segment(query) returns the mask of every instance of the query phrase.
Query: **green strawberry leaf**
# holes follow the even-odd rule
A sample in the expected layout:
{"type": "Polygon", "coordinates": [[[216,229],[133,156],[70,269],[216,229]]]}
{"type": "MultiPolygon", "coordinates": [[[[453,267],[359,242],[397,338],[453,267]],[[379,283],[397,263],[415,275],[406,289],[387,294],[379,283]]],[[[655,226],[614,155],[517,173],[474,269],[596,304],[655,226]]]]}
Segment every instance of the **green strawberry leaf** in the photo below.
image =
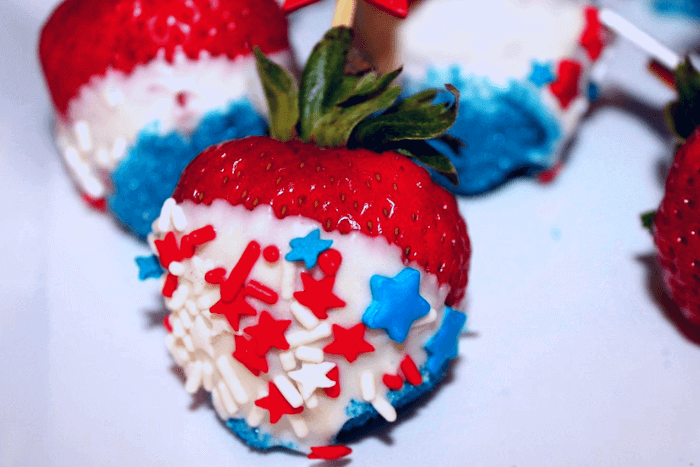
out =
{"type": "Polygon", "coordinates": [[[446,103],[432,104],[432,100],[437,94],[437,90],[428,90],[411,97],[389,109],[383,114],[367,119],[358,125],[352,137],[354,145],[360,146],[370,149],[374,149],[392,141],[407,140],[420,140],[436,138],[444,134],[455,122],[458,108],[459,92],[454,86],[447,84],[446,88],[454,95],[454,102],[450,105],[446,103]]]}
{"type": "Polygon", "coordinates": [[[321,147],[335,147],[346,146],[355,127],[369,116],[388,107],[397,100],[401,92],[401,86],[391,86],[361,102],[352,102],[352,106],[338,105],[317,120],[311,134],[310,140],[321,147]]]}
{"type": "Polygon", "coordinates": [[[653,231],[653,225],[656,212],[657,211],[649,211],[645,213],[644,213],[640,216],[641,218],[642,226],[647,229],[651,232],[653,231]]]}
{"type": "Polygon", "coordinates": [[[348,55],[351,49],[353,40],[353,34],[351,29],[346,27],[337,27],[328,31],[323,38],[313,49],[302,73],[299,95],[300,103],[300,115],[299,136],[302,141],[309,141],[313,129],[326,112],[338,102],[347,99],[360,79],[354,75],[346,75],[344,71],[348,55]]]}
{"type": "Polygon", "coordinates": [[[665,115],[667,123],[672,132],[682,139],[689,137],[692,133],[700,124],[700,74],[691,63],[690,58],[686,58],[674,71],[675,83],[676,89],[678,93],[678,100],[671,103],[666,107],[665,115]]]}
{"type": "Polygon", "coordinates": [[[453,164],[448,158],[425,141],[421,140],[404,140],[391,142],[379,148],[382,151],[394,151],[415,159],[443,175],[454,185],[458,185],[458,178],[456,170],[453,164]]]}
{"type": "Polygon", "coordinates": [[[256,46],[254,50],[258,72],[268,104],[270,119],[270,131],[272,137],[281,141],[287,141],[293,139],[296,135],[296,127],[299,117],[299,107],[298,90],[296,82],[292,75],[283,68],[265,57],[261,50],[256,46]]]}

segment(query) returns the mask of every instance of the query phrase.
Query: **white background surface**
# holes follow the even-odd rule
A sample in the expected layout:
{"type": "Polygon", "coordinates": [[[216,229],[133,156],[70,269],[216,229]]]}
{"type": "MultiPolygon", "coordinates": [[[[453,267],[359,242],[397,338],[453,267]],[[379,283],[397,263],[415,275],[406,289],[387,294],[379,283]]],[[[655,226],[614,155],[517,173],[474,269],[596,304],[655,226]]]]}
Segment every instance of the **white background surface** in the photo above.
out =
{"type": "MultiPolygon", "coordinates": [[[[667,318],[658,279],[651,268],[652,239],[639,225],[639,213],[657,206],[663,190],[659,173],[670,161],[670,144],[661,124],[660,109],[674,95],[644,72],[644,57],[626,44],[619,44],[605,88],[609,96],[584,125],[561,177],[546,187],[519,180],[490,195],[461,202],[474,247],[468,295],[469,326],[474,335],[461,340],[461,355],[448,383],[399,422],[353,443],[350,465],[537,466],[700,466],[700,346],[689,342],[667,318]]],[[[133,257],[147,253],[146,247],[119,230],[109,218],[88,210],[73,191],[50,139],[50,101],[40,75],[35,52],[39,26],[56,1],[0,0],[0,241],[0,466],[321,465],[325,463],[283,453],[254,453],[221,426],[206,399],[187,396],[163,345],[162,315],[156,281],[139,283],[133,257]]],[[[700,39],[697,25],[677,21],[655,22],[636,1],[620,0],[613,5],[679,50],[700,39]]],[[[294,39],[303,57],[331,20],[328,2],[292,17],[294,39]]]]}

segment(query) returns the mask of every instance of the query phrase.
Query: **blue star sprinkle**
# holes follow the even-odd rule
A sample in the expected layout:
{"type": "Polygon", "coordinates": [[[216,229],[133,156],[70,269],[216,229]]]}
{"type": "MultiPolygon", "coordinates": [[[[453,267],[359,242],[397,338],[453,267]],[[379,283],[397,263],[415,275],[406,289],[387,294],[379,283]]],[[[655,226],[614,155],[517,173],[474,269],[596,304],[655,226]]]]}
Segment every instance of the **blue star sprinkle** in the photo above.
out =
{"type": "Polygon", "coordinates": [[[550,63],[542,63],[533,61],[532,65],[532,69],[528,79],[539,88],[554,81],[555,77],[550,63]]]}
{"type": "Polygon", "coordinates": [[[466,314],[447,307],[441,327],[438,331],[428,342],[425,346],[429,356],[426,366],[427,370],[433,374],[439,373],[447,362],[458,356],[458,344],[459,336],[465,323],[467,318],[466,314]]]}
{"type": "Polygon", "coordinates": [[[362,321],[367,327],[385,330],[391,339],[399,343],[404,342],[414,321],[428,314],[431,306],[424,298],[419,295],[420,274],[416,269],[406,268],[393,278],[377,275],[373,275],[370,280],[370,287],[373,300],[363,315],[362,321]]]}
{"type": "Polygon", "coordinates": [[[164,271],[160,264],[157,255],[152,255],[150,256],[143,256],[134,258],[139,269],[139,280],[143,281],[150,278],[160,278],[164,271]]]}
{"type": "Polygon", "coordinates": [[[310,269],[315,266],[319,255],[330,248],[333,242],[332,240],[320,240],[320,229],[316,229],[304,237],[295,238],[290,241],[290,245],[293,249],[284,257],[288,261],[304,261],[306,268],[310,269]]]}

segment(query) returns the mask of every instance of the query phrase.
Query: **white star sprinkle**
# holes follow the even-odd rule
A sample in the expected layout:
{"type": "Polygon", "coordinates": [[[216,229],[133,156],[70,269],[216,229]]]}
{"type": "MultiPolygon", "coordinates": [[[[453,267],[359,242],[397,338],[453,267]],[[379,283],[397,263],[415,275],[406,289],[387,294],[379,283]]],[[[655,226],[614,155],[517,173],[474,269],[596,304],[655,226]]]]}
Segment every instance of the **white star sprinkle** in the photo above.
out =
{"type": "Polygon", "coordinates": [[[303,363],[300,370],[288,372],[290,378],[297,382],[302,396],[305,400],[309,398],[317,388],[328,388],[336,385],[335,381],[329,379],[326,375],[329,371],[335,367],[335,364],[330,362],[322,362],[324,363],[313,364],[303,363]]]}

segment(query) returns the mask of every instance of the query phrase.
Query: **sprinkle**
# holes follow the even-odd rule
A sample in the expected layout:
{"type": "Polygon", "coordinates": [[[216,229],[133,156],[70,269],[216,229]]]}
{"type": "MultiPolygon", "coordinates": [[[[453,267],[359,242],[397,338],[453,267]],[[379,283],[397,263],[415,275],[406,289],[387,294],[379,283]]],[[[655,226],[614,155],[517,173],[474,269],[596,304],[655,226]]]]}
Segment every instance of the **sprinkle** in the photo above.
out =
{"type": "Polygon", "coordinates": [[[202,384],[205,389],[206,390],[211,392],[213,388],[214,373],[214,369],[209,361],[205,361],[202,366],[202,384]]]}
{"type": "Polygon", "coordinates": [[[171,298],[174,292],[178,287],[178,277],[169,273],[163,285],[162,294],[164,297],[171,298]]]}
{"type": "Polygon", "coordinates": [[[303,326],[308,329],[312,329],[319,325],[319,320],[313,313],[313,312],[303,305],[296,301],[293,301],[290,307],[292,313],[296,319],[303,326]]]}
{"type": "Polygon", "coordinates": [[[377,395],[375,383],[374,376],[370,371],[366,371],[362,373],[360,382],[362,398],[366,401],[372,401],[377,395]]]}
{"type": "Polygon", "coordinates": [[[346,307],[346,303],[335,295],[332,290],[334,285],[335,277],[329,276],[317,281],[310,274],[302,273],[301,278],[304,289],[303,291],[295,292],[293,295],[296,300],[310,309],[317,318],[324,319],[328,317],[327,312],[329,309],[346,307]]]}
{"type": "Polygon", "coordinates": [[[243,329],[246,333],[253,337],[256,342],[258,355],[266,355],[270,348],[276,348],[282,350],[289,350],[289,345],[285,338],[284,333],[291,324],[291,320],[275,320],[267,311],[263,311],[260,316],[257,324],[243,329]]]}
{"type": "Polygon", "coordinates": [[[239,295],[233,302],[228,303],[223,300],[220,300],[213,305],[210,309],[211,313],[218,314],[225,316],[230,325],[235,331],[239,331],[239,325],[241,316],[255,316],[258,312],[239,295]]]}
{"type": "Polygon", "coordinates": [[[173,261],[168,265],[168,270],[171,274],[175,276],[179,276],[183,275],[185,271],[185,267],[184,266],[181,262],[177,261],[173,261]]]}
{"type": "Polygon", "coordinates": [[[124,98],[123,94],[114,86],[109,86],[105,92],[104,97],[107,103],[110,108],[115,108],[121,103],[124,98]]]}
{"type": "Polygon", "coordinates": [[[193,317],[197,316],[198,314],[198,310],[197,306],[193,300],[186,300],[184,306],[188,313],[193,317]]]}
{"type": "Polygon", "coordinates": [[[157,255],[152,255],[148,256],[143,256],[134,258],[139,269],[139,280],[143,281],[150,278],[157,278],[161,277],[164,271],[160,264],[157,255]]]}
{"type": "Polygon", "coordinates": [[[195,348],[191,337],[189,334],[186,335],[182,337],[183,344],[185,348],[188,352],[193,353],[195,352],[195,348]]]}
{"type": "Polygon", "coordinates": [[[302,396],[291,381],[287,377],[283,375],[278,375],[273,378],[274,385],[276,385],[280,392],[293,408],[300,408],[303,404],[303,400],[302,396]]]}
{"type": "MultiPolygon", "coordinates": [[[[265,412],[261,408],[256,405],[250,407],[248,415],[246,418],[246,423],[252,427],[256,427],[260,425],[264,418],[265,412]]],[[[265,398],[268,394],[264,387],[260,387],[257,392],[257,399],[265,398]]]]}
{"type": "Polygon", "coordinates": [[[71,169],[77,172],[79,167],[81,166],[85,167],[86,165],[81,159],[77,149],[72,146],[67,146],[64,150],[63,155],[64,159],[71,169]]]}
{"type": "Polygon", "coordinates": [[[236,375],[231,364],[231,358],[226,355],[222,355],[216,360],[216,365],[220,372],[227,386],[231,391],[237,403],[242,404],[247,403],[249,399],[247,394],[240,381],[236,375]]]}
{"type": "Polygon", "coordinates": [[[330,362],[324,362],[316,364],[303,363],[300,370],[289,372],[289,377],[298,383],[302,399],[308,399],[317,388],[329,388],[334,386],[336,382],[326,376],[336,365],[330,362]]]}
{"type": "Polygon", "coordinates": [[[126,152],[127,147],[127,143],[125,139],[120,137],[115,140],[111,155],[113,161],[120,161],[123,157],[126,152]]]}
{"type": "Polygon", "coordinates": [[[346,456],[352,453],[352,449],[348,447],[340,445],[332,445],[334,446],[329,446],[311,447],[311,452],[308,456],[309,459],[336,460],[346,456]]]}
{"type": "Polygon", "coordinates": [[[90,131],[88,124],[82,120],[75,123],[74,128],[78,144],[80,150],[84,152],[90,152],[92,148],[92,143],[90,131]]]}
{"type": "Polygon", "coordinates": [[[292,239],[289,244],[293,249],[284,257],[288,261],[303,261],[307,269],[313,268],[316,264],[319,254],[331,247],[333,240],[320,240],[320,229],[315,229],[309,233],[306,237],[300,237],[292,239]]]}
{"type": "Polygon", "coordinates": [[[210,284],[216,285],[221,283],[225,279],[226,271],[224,267],[218,267],[220,268],[213,269],[205,273],[205,281],[210,284]]]}
{"type": "Polygon", "coordinates": [[[290,371],[296,369],[296,360],[292,351],[287,351],[289,352],[284,352],[280,353],[279,357],[281,362],[282,368],[286,371],[290,371]]]}
{"type": "Polygon", "coordinates": [[[260,245],[255,241],[251,241],[247,246],[238,262],[231,271],[228,278],[221,284],[221,297],[224,302],[232,302],[236,297],[243,286],[244,282],[250,273],[260,254],[260,245]]]}
{"type": "Polygon", "coordinates": [[[231,393],[224,383],[224,381],[219,381],[217,388],[222,400],[228,414],[232,415],[236,413],[238,409],[238,407],[232,397],[231,393]]]}
{"type": "Polygon", "coordinates": [[[308,408],[313,409],[317,407],[318,407],[319,401],[318,397],[314,394],[313,393],[305,402],[305,404],[308,408]]]}
{"type": "Polygon", "coordinates": [[[331,380],[335,382],[335,385],[328,388],[324,388],[324,392],[327,396],[332,398],[336,398],[340,395],[341,389],[339,375],[339,370],[337,366],[336,366],[325,375],[331,380]]]}
{"type": "Polygon", "coordinates": [[[182,207],[178,205],[174,205],[171,210],[171,217],[174,229],[180,232],[184,231],[187,226],[187,220],[182,207]]]}
{"type": "Polygon", "coordinates": [[[171,214],[172,208],[176,205],[176,201],[172,198],[168,198],[163,204],[161,208],[160,215],[158,221],[157,227],[160,232],[167,232],[170,228],[171,214]]]}
{"type": "Polygon", "coordinates": [[[324,358],[324,354],[322,349],[305,346],[301,346],[296,349],[295,355],[298,359],[305,362],[314,363],[321,363],[324,358]]]}
{"type": "Polygon", "coordinates": [[[201,295],[197,300],[197,307],[202,310],[209,309],[212,305],[213,301],[209,295],[201,295]]]}
{"type": "Polygon", "coordinates": [[[426,367],[431,373],[436,373],[440,371],[449,360],[457,357],[459,336],[466,322],[467,318],[466,314],[460,312],[448,307],[446,311],[440,328],[436,334],[432,336],[425,346],[429,356],[426,367]]]}
{"type": "Polygon", "coordinates": [[[395,421],[397,417],[396,411],[392,405],[384,398],[379,397],[370,402],[377,411],[386,421],[391,422],[395,421]]]}
{"type": "Polygon", "coordinates": [[[179,310],[181,311],[177,314],[182,323],[184,328],[188,330],[192,327],[193,323],[187,311],[185,310],[179,310]]]}
{"type": "Polygon", "coordinates": [[[102,147],[101,147],[97,150],[96,155],[96,159],[99,165],[103,166],[104,167],[109,167],[110,163],[110,157],[109,153],[106,148],[102,147]]]}
{"type": "Polygon", "coordinates": [[[277,293],[273,290],[258,282],[254,280],[250,280],[246,285],[244,291],[246,295],[257,299],[267,304],[273,304],[277,303],[278,299],[277,293]]]}
{"type": "Polygon", "coordinates": [[[216,233],[212,225],[209,225],[193,231],[189,234],[190,239],[193,245],[198,246],[211,241],[216,238],[216,233]]]}
{"type": "Polygon", "coordinates": [[[333,323],[332,331],[334,338],[333,342],[325,346],[323,350],[327,353],[344,356],[348,362],[352,363],[357,359],[360,354],[374,352],[375,348],[365,340],[364,336],[366,329],[363,323],[359,323],[356,325],[347,329],[339,325],[333,323]]]}
{"type": "Polygon", "coordinates": [[[171,325],[170,324],[169,315],[167,315],[164,317],[163,324],[168,333],[172,333],[173,330],[171,325]]]}
{"type": "Polygon", "coordinates": [[[212,392],[212,403],[218,416],[223,420],[228,420],[229,416],[223,404],[218,388],[213,388],[211,392],[212,392]]]}
{"type": "Polygon", "coordinates": [[[422,377],[415,363],[408,354],[406,355],[400,364],[401,370],[408,383],[414,386],[419,386],[422,382],[422,377]]]}
{"type": "Polygon", "coordinates": [[[391,390],[400,390],[403,385],[403,379],[401,376],[392,374],[384,374],[382,378],[382,382],[391,390]]]}
{"type": "Polygon", "coordinates": [[[564,59],[558,63],[556,80],[549,85],[549,89],[558,100],[563,110],[566,109],[574,98],[579,94],[579,80],[583,69],[581,64],[574,60],[564,59]]]}
{"type": "Polygon", "coordinates": [[[190,394],[194,394],[198,390],[201,385],[202,381],[202,362],[198,360],[196,362],[189,364],[186,369],[187,377],[185,386],[185,390],[190,394]]]}
{"type": "Polygon", "coordinates": [[[235,349],[232,356],[246,367],[253,375],[258,376],[262,373],[267,373],[269,368],[267,361],[264,355],[260,355],[261,352],[258,351],[258,346],[255,339],[248,340],[243,335],[234,335],[235,345],[235,349]]]}
{"type": "Polygon", "coordinates": [[[418,327],[426,325],[431,324],[436,321],[437,317],[437,313],[435,309],[431,307],[429,313],[425,316],[413,322],[413,327],[418,327]]]}
{"type": "Polygon", "coordinates": [[[318,264],[320,268],[325,274],[330,276],[334,276],[339,268],[342,261],[342,256],[338,250],[334,249],[328,249],[319,256],[318,260],[318,264]]]}
{"type": "Polygon", "coordinates": [[[269,382],[269,391],[268,395],[255,401],[255,405],[269,411],[270,417],[270,423],[274,424],[278,422],[282,415],[291,415],[300,413],[304,410],[301,406],[296,408],[292,407],[273,382],[269,382]]]}
{"type": "Polygon", "coordinates": [[[322,322],[319,326],[310,331],[305,331],[301,330],[293,332],[287,333],[286,336],[287,341],[291,347],[296,347],[315,342],[315,341],[329,337],[332,333],[330,324],[326,322],[322,322]]]}
{"type": "Polygon", "coordinates": [[[295,290],[296,269],[298,269],[294,263],[287,262],[283,262],[281,270],[282,270],[281,285],[281,297],[286,300],[293,298],[293,294],[295,290]]]}
{"type": "Polygon", "coordinates": [[[298,438],[302,438],[306,437],[309,433],[308,427],[303,418],[299,416],[295,415],[290,415],[288,418],[290,424],[294,432],[298,438]]]}
{"type": "Polygon", "coordinates": [[[183,259],[188,258],[192,258],[195,254],[195,245],[192,244],[190,235],[185,235],[181,237],[180,244],[180,249],[179,247],[180,254],[183,259]]]}
{"type": "Polygon", "coordinates": [[[193,342],[197,348],[207,353],[210,357],[214,358],[214,349],[211,342],[211,338],[212,334],[209,329],[202,316],[198,315],[195,319],[194,325],[190,332],[193,342]]]}
{"type": "Polygon", "coordinates": [[[182,284],[177,287],[171,298],[169,302],[166,302],[166,306],[173,310],[178,310],[184,306],[184,303],[188,297],[189,293],[189,289],[186,285],[182,284]]]}
{"type": "Polygon", "coordinates": [[[276,262],[279,258],[280,254],[279,249],[274,245],[269,245],[262,250],[263,257],[267,262],[272,263],[276,262]]]}
{"type": "Polygon", "coordinates": [[[430,309],[430,304],[419,294],[420,281],[421,277],[420,272],[412,268],[405,268],[393,278],[377,275],[373,275],[370,280],[370,286],[372,297],[372,301],[363,314],[362,321],[367,327],[377,329],[384,329],[392,340],[398,343],[403,343],[408,335],[410,328],[414,321],[427,315],[430,309]]]}
{"type": "Polygon", "coordinates": [[[157,250],[161,265],[166,269],[172,261],[179,261],[181,257],[175,236],[173,232],[168,232],[165,236],[163,240],[155,240],[154,243],[157,250]]]}

